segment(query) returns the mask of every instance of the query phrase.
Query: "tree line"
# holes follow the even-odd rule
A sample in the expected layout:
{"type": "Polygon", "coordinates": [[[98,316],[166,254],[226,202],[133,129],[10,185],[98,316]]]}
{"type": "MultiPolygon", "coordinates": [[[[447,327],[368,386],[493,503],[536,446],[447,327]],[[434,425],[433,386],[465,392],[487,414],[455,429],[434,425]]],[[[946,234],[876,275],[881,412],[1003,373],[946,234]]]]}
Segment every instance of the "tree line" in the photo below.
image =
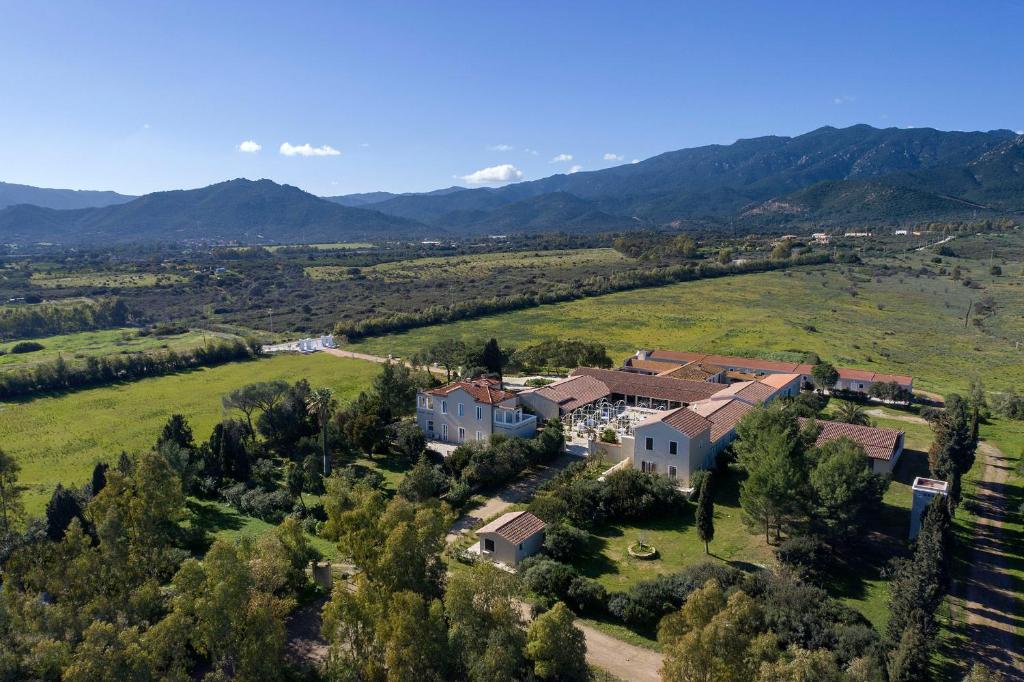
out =
{"type": "Polygon", "coordinates": [[[746,261],[723,264],[704,262],[697,265],[677,265],[624,272],[611,275],[589,277],[577,282],[555,286],[536,294],[520,294],[462,301],[447,305],[434,305],[419,311],[363,318],[352,322],[338,322],[333,330],[336,336],[351,340],[505,312],[635,289],[662,286],[674,283],[739,274],[777,270],[792,267],[832,262],[830,254],[808,254],[783,259],[746,261]]]}
{"type": "Polygon", "coordinates": [[[69,364],[62,357],[29,368],[0,374],[0,400],[22,398],[45,393],[94,387],[164,375],[201,367],[209,367],[257,357],[260,352],[260,344],[251,340],[244,341],[236,339],[215,342],[184,351],[169,350],[160,352],[96,357],[88,356],[83,364],[69,364]]]}
{"type": "Polygon", "coordinates": [[[118,298],[109,298],[94,302],[84,302],[69,304],[58,304],[40,303],[17,306],[5,306],[0,309],[0,337],[7,340],[55,335],[125,326],[130,322],[131,315],[126,304],[118,298]]]}

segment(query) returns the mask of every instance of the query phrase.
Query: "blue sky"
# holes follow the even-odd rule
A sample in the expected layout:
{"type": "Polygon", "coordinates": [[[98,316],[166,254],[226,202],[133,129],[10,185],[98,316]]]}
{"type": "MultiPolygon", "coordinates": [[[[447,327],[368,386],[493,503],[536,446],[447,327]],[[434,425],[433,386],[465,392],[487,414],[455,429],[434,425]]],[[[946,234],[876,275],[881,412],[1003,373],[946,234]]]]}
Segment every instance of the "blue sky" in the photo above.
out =
{"type": "Polygon", "coordinates": [[[195,187],[234,177],[268,178],[324,195],[377,190],[420,191],[477,180],[532,179],[575,168],[593,170],[675,149],[768,134],[794,135],[825,125],[925,126],[963,130],[1024,129],[1024,56],[1020,41],[1024,2],[843,3],[382,2],[11,2],[0,0],[0,180],[44,186],[115,190],[128,193],[195,187]],[[239,150],[245,140],[257,143],[260,151],[239,150]]]}

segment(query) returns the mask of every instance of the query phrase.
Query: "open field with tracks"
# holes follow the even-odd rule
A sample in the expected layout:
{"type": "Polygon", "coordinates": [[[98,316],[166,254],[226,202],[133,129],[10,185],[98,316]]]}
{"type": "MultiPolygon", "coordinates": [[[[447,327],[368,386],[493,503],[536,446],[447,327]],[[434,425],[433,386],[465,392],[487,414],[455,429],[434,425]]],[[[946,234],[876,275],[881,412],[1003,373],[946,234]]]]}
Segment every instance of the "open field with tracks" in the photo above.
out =
{"type": "Polygon", "coordinates": [[[115,461],[122,451],[135,452],[152,446],[169,415],[179,413],[188,417],[197,439],[206,439],[214,426],[222,417],[221,396],[233,389],[251,382],[284,379],[293,382],[306,377],[313,386],[325,385],[332,388],[340,401],[350,400],[366,387],[379,370],[379,365],[318,354],[311,356],[281,356],[105,387],[34,399],[30,401],[0,404],[0,442],[5,451],[15,457],[22,467],[20,482],[26,486],[26,507],[30,513],[40,513],[57,482],[76,485],[86,481],[96,461],[115,461]]]}
{"type": "Polygon", "coordinates": [[[44,346],[43,350],[19,354],[10,352],[16,342],[0,343],[0,351],[5,352],[0,357],[0,371],[10,371],[28,368],[34,365],[55,360],[60,356],[69,364],[77,363],[90,356],[98,356],[171,350],[182,351],[197,347],[220,338],[231,338],[231,335],[197,330],[165,336],[151,335],[140,335],[138,328],[106,329],[32,339],[44,346]]]}
{"type": "Polygon", "coordinates": [[[914,252],[856,265],[811,266],[790,271],[752,274],[625,292],[368,339],[352,346],[354,350],[406,357],[442,338],[473,339],[495,337],[504,345],[520,346],[552,339],[575,337],[604,343],[617,362],[639,349],[655,347],[746,355],[780,351],[814,352],[836,364],[914,375],[916,387],[941,393],[966,390],[971,375],[980,376],[991,391],[1024,384],[1024,283],[1019,264],[1008,260],[1000,277],[988,274],[990,251],[1010,253],[1024,242],[1024,235],[1013,234],[963,239],[952,243],[975,258],[942,258],[942,263],[931,263],[931,252],[914,252]],[[961,281],[952,280],[952,268],[959,264],[961,281]],[[991,306],[979,311],[979,304],[991,298],[991,306]],[[964,286],[966,277],[982,288],[964,286]],[[964,324],[970,306],[971,320],[964,324]]]}

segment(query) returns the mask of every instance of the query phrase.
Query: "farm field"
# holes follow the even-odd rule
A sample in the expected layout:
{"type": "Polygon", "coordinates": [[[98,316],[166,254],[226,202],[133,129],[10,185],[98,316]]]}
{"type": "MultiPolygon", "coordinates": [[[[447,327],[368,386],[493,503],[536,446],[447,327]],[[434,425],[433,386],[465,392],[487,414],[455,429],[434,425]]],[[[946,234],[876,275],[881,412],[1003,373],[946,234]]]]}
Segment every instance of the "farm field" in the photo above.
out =
{"type": "MultiPolygon", "coordinates": [[[[272,253],[287,248],[311,248],[319,250],[345,250],[366,249],[373,248],[374,244],[363,242],[338,242],[334,243],[307,244],[303,245],[278,245],[263,247],[272,253]]],[[[237,247],[240,248],[249,248],[247,247],[237,247]]]]}
{"type": "Polygon", "coordinates": [[[88,478],[95,462],[115,460],[122,451],[135,452],[151,446],[170,414],[181,413],[189,419],[197,439],[205,439],[223,415],[220,399],[227,392],[246,383],[282,379],[293,382],[306,377],[314,386],[325,385],[331,387],[340,401],[352,399],[369,384],[380,368],[372,363],[317,354],[309,356],[285,355],[111,386],[39,398],[29,401],[0,404],[0,443],[22,466],[20,482],[27,487],[25,500],[28,513],[41,513],[56,483],[79,484],[88,478]]]}
{"type": "Polygon", "coordinates": [[[0,343],[0,350],[6,354],[0,355],[0,371],[12,371],[55,360],[61,355],[70,365],[89,356],[101,356],[125,353],[151,352],[171,349],[181,351],[200,346],[204,343],[219,338],[232,338],[227,334],[191,330],[185,333],[163,336],[149,335],[140,337],[138,329],[130,328],[113,329],[83,332],[31,339],[45,346],[42,350],[20,354],[9,352],[16,342],[0,343]]]}
{"type": "MultiPolygon", "coordinates": [[[[930,263],[931,252],[914,252],[857,265],[829,265],[692,282],[619,293],[387,335],[352,344],[354,350],[405,357],[444,338],[476,339],[494,337],[505,346],[519,346],[547,340],[576,337],[604,343],[617,363],[639,348],[657,347],[753,356],[778,351],[814,352],[838,365],[915,375],[915,387],[941,393],[966,390],[971,376],[980,376],[989,390],[1005,390],[1024,381],[1024,282],[1018,265],[1006,264],[1000,277],[988,275],[988,251],[983,258],[943,258],[943,265],[930,263]],[[989,297],[991,314],[983,311],[980,326],[964,323],[966,312],[989,297]],[[970,288],[952,280],[949,271],[955,264],[983,289],[970,288]]],[[[985,249],[1008,240],[1024,241],[1023,235],[993,235],[952,241],[959,248],[985,249]]]]}
{"type": "Polygon", "coordinates": [[[73,274],[54,273],[36,273],[32,275],[31,281],[34,285],[50,289],[84,287],[112,287],[125,288],[148,287],[176,284],[186,282],[186,278],[178,274],[166,273],[128,272],[124,273],[106,272],[77,272],[73,274]]]}
{"type": "MultiPolygon", "coordinates": [[[[359,276],[368,279],[391,282],[412,281],[432,281],[442,279],[485,276],[491,273],[513,269],[536,269],[540,270],[589,267],[594,266],[611,266],[625,263],[630,260],[612,248],[598,248],[529,252],[512,252],[488,253],[466,256],[431,257],[383,263],[359,269],[359,276]]],[[[348,267],[326,265],[305,268],[307,273],[313,280],[342,280],[353,279],[348,267]]]]}

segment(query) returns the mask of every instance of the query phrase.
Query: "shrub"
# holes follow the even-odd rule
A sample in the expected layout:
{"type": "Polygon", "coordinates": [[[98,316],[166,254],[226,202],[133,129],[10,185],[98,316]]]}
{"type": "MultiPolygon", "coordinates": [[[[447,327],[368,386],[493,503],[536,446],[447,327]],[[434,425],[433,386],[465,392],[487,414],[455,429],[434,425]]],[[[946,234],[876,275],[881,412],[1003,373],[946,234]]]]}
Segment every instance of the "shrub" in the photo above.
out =
{"type": "Polygon", "coordinates": [[[716,580],[723,589],[738,584],[744,575],[735,568],[706,562],[690,566],[674,574],[662,575],[650,580],[639,582],[624,593],[616,593],[609,598],[608,608],[611,613],[628,625],[639,627],[653,627],[662,616],[680,607],[693,591],[701,587],[709,580],[716,580]]]}
{"type": "Polygon", "coordinates": [[[560,561],[571,562],[586,550],[591,538],[590,534],[573,526],[565,524],[556,524],[548,527],[545,534],[544,549],[546,553],[554,559],[560,561]]]}
{"type": "Polygon", "coordinates": [[[565,598],[572,580],[577,576],[576,571],[572,566],[550,559],[540,558],[530,562],[523,575],[524,581],[529,590],[540,596],[554,600],[565,598]]]}
{"type": "Polygon", "coordinates": [[[15,344],[10,350],[11,353],[17,354],[21,354],[39,351],[44,349],[43,344],[32,341],[23,341],[15,344]]]}
{"type": "Polygon", "coordinates": [[[595,580],[582,576],[577,576],[570,582],[567,592],[567,600],[577,612],[591,614],[599,614],[607,610],[608,595],[605,587],[595,580]]]}
{"type": "Polygon", "coordinates": [[[609,427],[602,430],[599,436],[600,442],[611,443],[618,443],[618,437],[615,429],[609,427]]]}
{"type": "Polygon", "coordinates": [[[823,542],[817,538],[806,536],[798,536],[786,540],[780,544],[776,550],[776,555],[779,561],[792,569],[802,578],[816,581],[823,573],[827,566],[827,549],[823,542]]]}

